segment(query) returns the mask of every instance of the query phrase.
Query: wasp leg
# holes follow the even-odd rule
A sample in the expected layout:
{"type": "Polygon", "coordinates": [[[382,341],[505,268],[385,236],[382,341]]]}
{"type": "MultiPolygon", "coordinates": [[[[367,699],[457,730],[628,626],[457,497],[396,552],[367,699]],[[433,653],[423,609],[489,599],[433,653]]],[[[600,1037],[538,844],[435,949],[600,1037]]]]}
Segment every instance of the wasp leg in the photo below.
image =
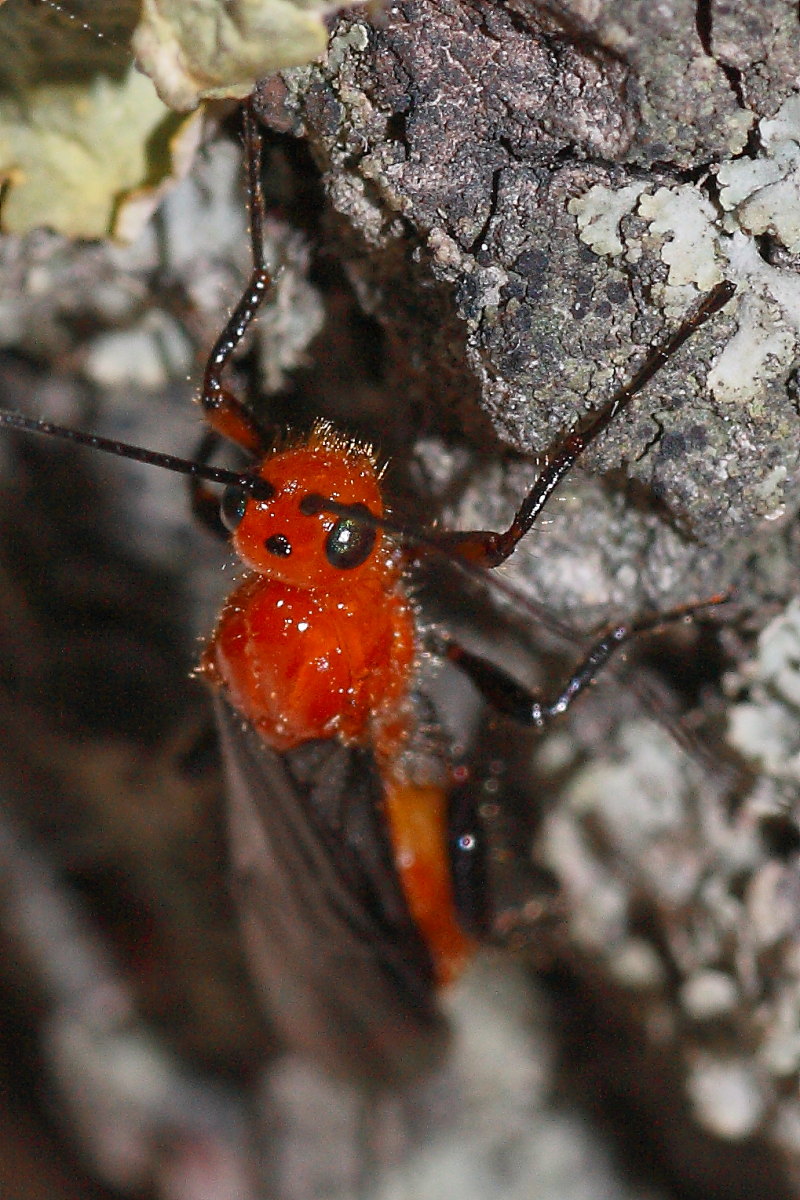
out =
{"type": "MultiPolygon", "coordinates": [[[[210,460],[221,440],[228,440],[255,457],[263,458],[273,441],[272,435],[237,396],[222,384],[222,374],[272,286],[272,276],[265,262],[263,232],[266,209],[261,177],[261,140],[252,110],[248,104],[243,107],[243,134],[253,270],[249,282],[207,358],[199,400],[209,428],[196,450],[194,459],[204,464],[210,460]]],[[[190,486],[192,511],[198,521],[217,537],[227,541],[229,534],[219,517],[219,497],[199,479],[192,479],[190,486]]]]}
{"type": "Polygon", "coordinates": [[[252,455],[263,457],[273,441],[270,432],[261,425],[244,403],[221,383],[223,372],[273,285],[273,279],[265,261],[263,231],[266,209],[261,177],[261,140],[252,108],[247,103],[243,108],[243,134],[246,168],[246,179],[253,269],[249,282],[212,349],[207,360],[199,399],[208,425],[220,436],[234,442],[252,455]]]}
{"type": "Polygon", "coordinates": [[[672,622],[689,618],[706,609],[724,602],[728,595],[718,595],[698,604],[683,605],[667,612],[640,619],[634,622],[613,625],[602,634],[575,669],[566,684],[554,699],[546,699],[521,685],[501,668],[452,641],[446,642],[444,655],[463,671],[489,704],[499,712],[524,725],[543,728],[565,711],[576,697],[591,683],[613,655],[634,638],[672,622]]]}
{"type": "Polygon", "coordinates": [[[582,454],[688,339],[728,302],[735,292],[735,285],[725,280],[710,291],[681,326],[670,334],[663,343],[651,352],[633,378],[592,414],[577,423],[562,441],[554,447],[544,468],[520,506],[509,527],[504,531],[437,532],[431,536],[438,546],[474,563],[489,568],[497,567],[510,556],[520,540],[532,527],[555,488],[582,454]]]}

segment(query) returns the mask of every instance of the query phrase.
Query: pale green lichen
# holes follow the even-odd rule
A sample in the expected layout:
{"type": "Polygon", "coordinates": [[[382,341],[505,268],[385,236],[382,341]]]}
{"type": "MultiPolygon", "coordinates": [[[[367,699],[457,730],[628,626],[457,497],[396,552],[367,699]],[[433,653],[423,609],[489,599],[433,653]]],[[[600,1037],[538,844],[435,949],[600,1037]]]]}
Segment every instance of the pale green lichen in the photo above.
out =
{"type": "Polygon", "coordinates": [[[641,260],[643,239],[633,236],[623,237],[620,224],[625,216],[635,213],[647,222],[651,233],[665,236],[660,256],[670,267],[668,282],[670,289],[693,285],[704,292],[722,279],[721,263],[723,256],[720,251],[713,206],[694,185],[678,185],[660,188],[651,195],[645,183],[637,183],[615,190],[603,185],[595,185],[584,194],[570,201],[567,210],[577,218],[580,239],[596,253],[623,257],[631,263],[641,260]]]}
{"type": "Polygon", "coordinates": [[[582,195],[571,200],[568,205],[568,211],[576,217],[580,239],[599,255],[619,256],[623,253],[624,247],[620,231],[620,222],[635,209],[637,201],[647,186],[643,183],[636,183],[616,190],[600,185],[595,185],[582,195]]]}
{"type": "Polygon", "coordinates": [[[758,127],[763,154],[755,159],[741,159],[723,163],[719,168],[720,202],[726,211],[734,214],[738,227],[755,236],[769,234],[794,254],[800,253],[800,95],[793,95],[784,102],[774,118],[761,120],[758,127]]]}
{"type": "Polygon", "coordinates": [[[728,268],[725,274],[740,286],[741,300],[736,313],[738,328],[721,353],[708,376],[708,385],[717,400],[740,404],[753,401],[762,395],[766,383],[786,376],[796,360],[800,343],[800,278],[794,272],[771,265],[763,259],[754,240],[741,232],[727,241],[728,268]]]}
{"type": "Polygon", "coordinates": [[[794,254],[800,251],[800,94],[787,99],[773,119],[760,121],[761,153],[757,156],[731,160],[719,166],[720,200],[725,213],[721,218],[699,184],[677,184],[650,192],[641,183],[617,189],[597,184],[569,203],[569,211],[576,217],[580,239],[595,251],[636,264],[659,238],[658,256],[670,267],[667,282],[658,298],[670,317],[685,311],[697,291],[706,292],[725,277],[738,285],[739,297],[726,311],[739,325],[709,373],[708,385],[718,401],[750,406],[751,415],[759,417],[758,406],[768,384],[785,379],[795,366],[800,349],[800,279],[792,269],[765,261],[755,238],[767,232],[794,254]],[[647,232],[623,230],[621,220],[630,213],[647,222],[647,232]]]}
{"type": "Polygon", "coordinates": [[[648,222],[652,233],[665,235],[666,240],[661,251],[661,257],[669,266],[668,284],[677,287],[688,284],[696,284],[701,291],[708,291],[723,278],[719,262],[718,239],[714,224],[715,213],[712,205],[693,184],[659,188],[653,195],[645,194],[641,196],[638,212],[648,222]]]}

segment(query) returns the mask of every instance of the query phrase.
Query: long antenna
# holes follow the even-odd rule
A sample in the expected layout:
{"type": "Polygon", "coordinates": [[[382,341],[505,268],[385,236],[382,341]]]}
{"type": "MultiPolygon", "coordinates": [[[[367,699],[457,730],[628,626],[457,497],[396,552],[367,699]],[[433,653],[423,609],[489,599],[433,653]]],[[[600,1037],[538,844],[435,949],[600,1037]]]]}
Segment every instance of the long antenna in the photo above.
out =
{"type": "MultiPolygon", "coordinates": [[[[241,487],[256,501],[268,501],[274,497],[275,489],[269,481],[251,471],[238,472],[179,457],[73,429],[41,419],[29,417],[16,411],[0,408],[0,426],[62,439],[93,449],[217,484],[241,487]]],[[[388,517],[378,516],[359,505],[343,504],[312,492],[301,500],[300,507],[304,515],[310,516],[322,512],[359,522],[373,528],[383,529],[406,541],[436,552],[442,551],[430,537],[388,517]]]]}
{"type": "Polygon", "coordinates": [[[274,495],[274,489],[269,482],[250,472],[238,472],[208,465],[76,430],[43,420],[31,418],[12,410],[0,409],[0,426],[62,439],[94,449],[210,482],[241,487],[259,501],[270,500],[274,495]]]}
{"type": "MultiPolygon", "coordinates": [[[[507,530],[503,532],[440,532],[436,530],[418,532],[387,516],[378,516],[358,505],[348,505],[316,493],[308,493],[300,500],[301,511],[308,516],[323,512],[387,531],[425,552],[445,553],[480,566],[491,567],[498,565],[510,555],[519,540],[531,527],[556,485],[582,452],[687,340],[730,300],[735,291],[733,283],[724,281],[712,290],[682,325],[651,353],[633,377],[593,414],[587,427],[576,426],[562,444],[535,483],[507,530]]],[[[83,432],[0,408],[0,426],[53,437],[213,483],[240,487],[256,500],[269,501],[275,494],[274,486],[253,471],[237,472],[83,432]]]]}

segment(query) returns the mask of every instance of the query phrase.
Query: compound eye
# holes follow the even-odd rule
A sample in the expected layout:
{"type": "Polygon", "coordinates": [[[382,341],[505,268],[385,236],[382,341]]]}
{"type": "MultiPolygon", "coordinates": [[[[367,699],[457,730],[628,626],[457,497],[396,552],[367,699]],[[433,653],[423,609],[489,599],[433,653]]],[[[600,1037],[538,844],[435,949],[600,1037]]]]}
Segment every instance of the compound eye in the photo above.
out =
{"type": "Polygon", "coordinates": [[[223,524],[231,533],[235,531],[245,515],[249,494],[246,489],[236,484],[229,484],[224,490],[220,505],[220,517],[223,524]]]}
{"type": "MultiPolygon", "coordinates": [[[[336,568],[347,570],[360,566],[369,558],[375,544],[377,533],[376,529],[367,525],[355,518],[345,517],[339,519],[328,534],[325,544],[325,552],[329,563],[336,568]]],[[[354,505],[353,509],[362,509],[366,514],[369,510],[364,505],[354,505]]]]}

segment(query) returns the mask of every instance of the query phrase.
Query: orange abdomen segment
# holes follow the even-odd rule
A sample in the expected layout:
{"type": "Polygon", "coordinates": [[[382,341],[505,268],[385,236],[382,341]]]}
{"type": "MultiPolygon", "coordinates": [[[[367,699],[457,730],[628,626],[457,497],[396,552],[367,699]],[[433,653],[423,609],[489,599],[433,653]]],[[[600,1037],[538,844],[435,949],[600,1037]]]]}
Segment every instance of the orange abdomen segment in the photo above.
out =
{"type": "Polygon", "coordinates": [[[475,952],[476,943],[462,932],[457,920],[447,848],[447,793],[443,788],[431,785],[421,786],[386,779],[384,800],[397,870],[412,917],[430,952],[433,960],[437,983],[441,985],[451,982],[461,974],[475,952]]]}
{"type": "MultiPolygon", "coordinates": [[[[275,750],[284,750],[315,738],[341,737],[345,741],[370,741],[381,744],[384,727],[397,730],[392,736],[397,741],[406,734],[402,714],[414,656],[414,629],[411,611],[402,597],[381,587],[360,586],[355,604],[351,598],[321,599],[314,593],[255,575],[248,578],[226,602],[214,635],[205,652],[200,669],[214,682],[224,684],[233,702],[275,750]]],[[[397,748],[382,746],[384,753],[397,748]]]]}

